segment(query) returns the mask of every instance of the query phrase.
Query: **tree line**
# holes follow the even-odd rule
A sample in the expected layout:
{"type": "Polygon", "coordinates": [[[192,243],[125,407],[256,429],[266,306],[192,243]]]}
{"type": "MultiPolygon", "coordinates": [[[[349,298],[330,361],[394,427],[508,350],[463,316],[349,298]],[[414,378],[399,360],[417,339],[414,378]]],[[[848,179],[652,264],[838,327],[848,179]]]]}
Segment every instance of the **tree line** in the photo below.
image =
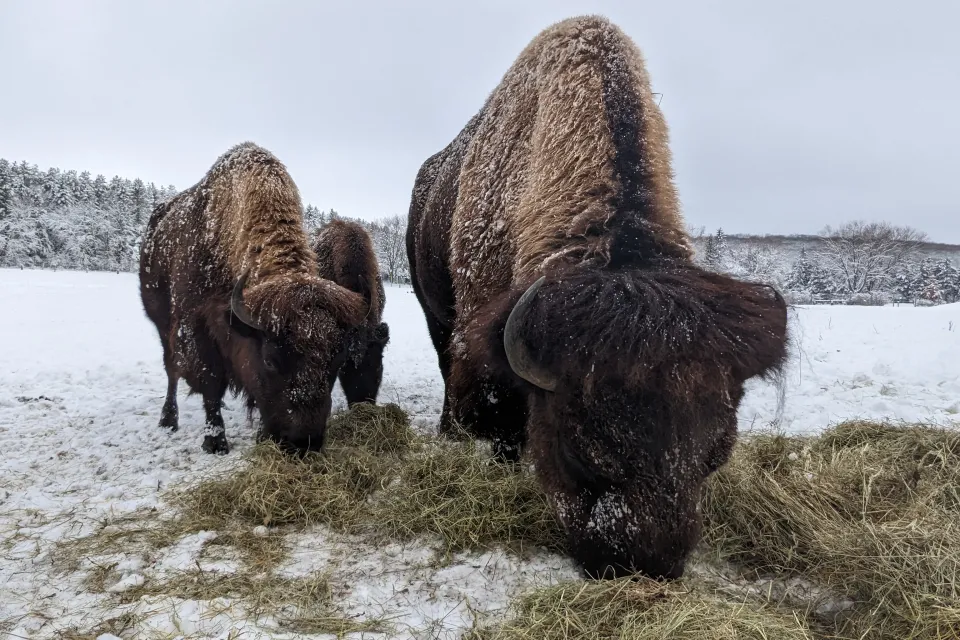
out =
{"type": "Polygon", "coordinates": [[[960,271],[949,258],[933,258],[924,248],[927,236],[914,228],[881,222],[851,221],[835,227],[826,227],[809,247],[803,245],[797,257],[790,262],[778,251],[760,244],[749,245],[738,250],[731,248],[722,229],[711,235],[699,234],[698,260],[706,269],[772,285],[784,292],[790,301],[799,304],[837,303],[867,305],[902,303],[933,305],[960,301],[960,271]]]}
{"type": "MultiPolygon", "coordinates": [[[[130,271],[137,271],[141,236],[153,209],[160,203],[179,193],[173,185],[161,186],[140,179],[108,178],[102,175],[92,176],[89,172],[63,171],[53,167],[44,172],[25,162],[13,162],[0,158],[0,267],[130,271]]],[[[371,221],[350,218],[365,227],[371,235],[384,277],[393,282],[409,281],[405,247],[406,216],[394,215],[371,221]]],[[[304,208],[304,219],[308,232],[314,232],[339,214],[335,210],[323,211],[311,204],[304,208]]]]}
{"type": "MultiPolygon", "coordinates": [[[[894,302],[930,305],[960,301],[960,272],[950,259],[934,259],[923,248],[927,236],[913,228],[885,223],[855,221],[823,229],[817,238],[793,257],[762,243],[743,243],[734,248],[721,228],[708,235],[703,229],[693,232],[699,264],[712,270],[776,286],[794,303],[884,304],[894,302]]],[[[136,271],[142,232],[154,207],[177,193],[175,186],[158,186],[150,182],[52,168],[41,172],[36,165],[0,159],[0,267],[136,271]]],[[[384,278],[394,282],[410,282],[405,243],[406,215],[391,215],[371,221],[349,217],[370,232],[384,278]]],[[[341,214],[308,204],[303,211],[307,231],[313,233],[341,214]]]]}

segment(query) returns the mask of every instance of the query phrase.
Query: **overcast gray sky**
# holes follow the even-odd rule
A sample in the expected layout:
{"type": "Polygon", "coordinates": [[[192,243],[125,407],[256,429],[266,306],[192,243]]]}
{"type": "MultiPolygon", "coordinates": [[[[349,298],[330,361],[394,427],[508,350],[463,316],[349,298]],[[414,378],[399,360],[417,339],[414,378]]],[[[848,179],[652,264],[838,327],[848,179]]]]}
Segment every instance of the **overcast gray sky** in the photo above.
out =
{"type": "Polygon", "coordinates": [[[960,243],[960,4],[955,0],[896,2],[889,0],[725,0],[469,2],[322,2],[310,0],[0,0],[0,155],[5,158],[188,187],[231,145],[249,139],[269,148],[287,164],[307,203],[364,218],[406,212],[413,180],[421,162],[449,142],[476,111],[527,42],[551,22],[582,13],[602,13],[618,23],[643,49],[670,128],[679,190],[688,222],[730,232],[805,233],[852,218],[883,219],[920,228],[936,240],[960,243]]]}

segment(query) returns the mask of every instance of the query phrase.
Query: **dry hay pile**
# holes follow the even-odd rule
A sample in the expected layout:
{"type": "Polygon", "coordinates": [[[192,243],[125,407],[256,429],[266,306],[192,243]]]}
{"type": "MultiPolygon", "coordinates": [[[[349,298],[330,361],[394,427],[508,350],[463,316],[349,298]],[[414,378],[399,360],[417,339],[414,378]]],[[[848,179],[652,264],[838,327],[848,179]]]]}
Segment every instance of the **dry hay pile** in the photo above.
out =
{"type": "Polygon", "coordinates": [[[542,589],[524,597],[514,607],[514,617],[501,625],[473,630],[464,640],[598,640],[602,639],[663,640],[809,640],[815,638],[799,615],[759,602],[744,602],[721,598],[705,589],[679,583],[667,584],[646,580],[633,581],[627,579],[602,582],[590,581],[542,589]]]}
{"type": "Polygon", "coordinates": [[[407,415],[396,405],[377,406],[362,404],[331,419],[326,452],[292,457],[270,442],[258,443],[245,457],[245,465],[233,473],[189,487],[172,497],[184,522],[191,522],[194,530],[217,529],[216,524],[238,521],[256,525],[325,525],[338,532],[369,537],[374,541],[415,539],[425,535],[437,536],[444,552],[508,546],[519,551],[537,546],[561,549],[562,537],[552,510],[532,473],[518,473],[512,468],[491,462],[488,448],[472,441],[442,442],[413,434],[407,415]]]}
{"type": "Polygon", "coordinates": [[[173,495],[172,500],[185,520],[197,522],[208,519],[213,524],[236,520],[266,526],[323,524],[341,532],[353,532],[365,516],[367,497],[382,487],[397,463],[396,456],[405,452],[412,445],[414,438],[407,415],[396,405],[374,406],[365,404],[332,417],[328,429],[326,454],[312,452],[299,457],[288,456],[272,441],[261,441],[244,456],[244,465],[215,479],[203,481],[173,495]]]}
{"type": "MultiPolygon", "coordinates": [[[[730,463],[711,478],[703,505],[706,545],[754,576],[804,577],[830,593],[855,599],[854,605],[836,615],[815,603],[801,606],[742,591],[721,590],[694,575],[670,586],[643,581],[580,582],[533,592],[516,603],[508,622],[472,632],[477,639],[570,638],[665,638],[711,640],[734,638],[960,638],[960,432],[917,426],[851,422],[836,427],[815,438],[762,435],[742,439],[730,463]]],[[[234,544],[259,571],[269,571],[283,554],[283,532],[316,523],[377,542],[433,536],[442,552],[503,546],[522,552],[539,546],[562,551],[563,537],[549,505],[529,468],[514,469],[490,462],[489,449],[476,443],[443,441],[415,434],[399,407],[361,405],[331,419],[328,452],[292,459],[267,442],[256,445],[235,470],[218,478],[205,480],[170,497],[179,513],[149,531],[165,545],[178,536],[200,530],[217,530],[224,544],[234,544]],[[249,531],[258,524],[280,529],[267,537],[254,539],[249,531]]]]}
{"type": "Polygon", "coordinates": [[[731,560],[764,573],[805,576],[837,594],[852,598],[855,605],[840,614],[815,620],[827,637],[858,638],[960,638],[960,431],[923,426],[849,422],[835,427],[814,438],[760,436],[742,440],[731,461],[710,482],[704,506],[708,520],[705,543],[731,560]]]}
{"type": "Polygon", "coordinates": [[[469,442],[425,443],[422,450],[411,456],[400,466],[396,481],[376,502],[371,523],[378,538],[408,540],[427,534],[439,538],[446,552],[502,546],[521,552],[539,547],[555,550],[563,549],[563,537],[554,513],[533,474],[493,462],[488,448],[469,442]]]}

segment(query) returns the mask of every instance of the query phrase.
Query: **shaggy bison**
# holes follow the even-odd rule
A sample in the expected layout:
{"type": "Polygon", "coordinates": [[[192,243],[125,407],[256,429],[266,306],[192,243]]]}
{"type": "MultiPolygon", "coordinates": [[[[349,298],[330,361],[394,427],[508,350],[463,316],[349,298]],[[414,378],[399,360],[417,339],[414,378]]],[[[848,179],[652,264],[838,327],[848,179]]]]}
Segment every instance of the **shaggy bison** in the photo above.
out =
{"type": "Polygon", "coordinates": [[[241,143],[223,154],[200,182],[155,209],[142,239],[140,267],[141,296],[145,310],[159,332],[169,385],[159,425],[175,430],[178,426],[177,383],[182,376],[193,392],[202,395],[206,415],[205,452],[226,453],[228,448],[221,411],[222,399],[228,387],[246,396],[248,409],[259,409],[263,434],[294,450],[321,449],[331,405],[331,387],[337,371],[348,358],[350,343],[372,310],[364,296],[317,275],[317,260],[303,228],[301,196],[283,164],[268,151],[251,143],[241,143]]]}
{"type": "Polygon", "coordinates": [[[384,349],[389,340],[389,327],[382,319],[385,302],[385,294],[371,238],[360,224],[335,218],[317,233],[312,246],[317,256],[320,276],[336,283],[363,296],[369,310],[367,315],[350,342],[347,359],[340,368],[338,376],[349,406],[362,402],[375,403],[382,378],[384,349]]]}
{"type": "Polygon", "coordinates": [[[479,111],[446,148],[425,161],[417,175],[411,202],[407,246],[413,284],[438,355],[446,391],[440,431],[459,425],[477,437],[491,439],[498,458],[514,461],[526,449],[567,533],[569,549],[588,575],[608,577],[637,572],[664,578],[679,577],[700,533],[698,502],[705,479],[728,459],[736,437],[738,407],[747,379],[777,375],[786,356],[787,309],[783,298],[772,289],[697,268],[674,188],[666,124],[653,98],[641,52],[619,28],[601,17],[578,17],[550,26],[527,46],[479,111]]]}

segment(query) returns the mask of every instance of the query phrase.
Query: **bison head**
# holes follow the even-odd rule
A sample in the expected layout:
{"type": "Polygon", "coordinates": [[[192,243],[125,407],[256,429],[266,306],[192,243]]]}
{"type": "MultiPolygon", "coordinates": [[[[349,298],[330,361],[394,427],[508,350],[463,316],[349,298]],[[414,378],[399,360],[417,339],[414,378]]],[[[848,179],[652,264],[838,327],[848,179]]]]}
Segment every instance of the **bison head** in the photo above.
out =
{"type": "Polygon", "coordinates": [[[298,451],[321,449],[331,408],[331,391],[338,371],[344,362],[367,311],[367,305],[362,296],[317,276],[296,275],[273,277],[246,289],[247,274],[243,274],[234,286],[228,314],[231,361],[234,377],[259,410],[263,435],[285,446],[298,451]]]}
{"type": "Polygon", "coordinates": [[[538,279],[512,306],[501,307],[502,351],[515,384],[526,389],[528,397],[528,441],[542,484],[556,506],[571,552],[590,576],[611,577],[637,572],[660,578],[680,577],[687,557],[699,540],[698,504],[705,479],[727,460],[736,437],[737,411],[745,382],[756,375],[776,375],[786,357],[786,306],[782,297],[769,287],[742,282],[685,265],[667,270],[586,271],[538,279]]]}

